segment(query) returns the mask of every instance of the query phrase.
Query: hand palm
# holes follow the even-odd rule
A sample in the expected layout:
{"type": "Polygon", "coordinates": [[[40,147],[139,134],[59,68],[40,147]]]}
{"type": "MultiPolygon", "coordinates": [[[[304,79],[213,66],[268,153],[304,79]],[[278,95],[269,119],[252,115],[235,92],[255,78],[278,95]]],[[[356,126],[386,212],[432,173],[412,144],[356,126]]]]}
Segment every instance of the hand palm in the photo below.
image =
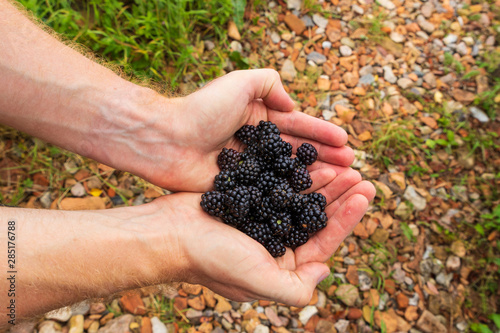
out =
{"type": "Polygon", "coordinates": [[[271,299],[290,304],[304,306],[309,300],[311,294],[319,279],[329,272],[328,268],[323,264],[332,254],[363,216],[375,191],[370,183],[360,181],[359,173],[348,171],[338,176],[334,176],[326,183],[315,189],[327,197],[327,206],[326,211],[329,219],[327,227],[315,235],[306,244],[293,251],[288,248],[285,256],[275,259],[258,243],[242,233],[216,220],[200,209],[200,194],[177,194],[170,197],[177,198],[176,207],[189,206],[185,211],[191,212],[188,220],[193,222],[185,226],[193,238],[189,243],[189,257],[194,261],[191,266],[197,271],[192,272],[194,277],[190,282],[203,284],[220,294],[235,300],[244,301],[252,299],[271,299]]]}

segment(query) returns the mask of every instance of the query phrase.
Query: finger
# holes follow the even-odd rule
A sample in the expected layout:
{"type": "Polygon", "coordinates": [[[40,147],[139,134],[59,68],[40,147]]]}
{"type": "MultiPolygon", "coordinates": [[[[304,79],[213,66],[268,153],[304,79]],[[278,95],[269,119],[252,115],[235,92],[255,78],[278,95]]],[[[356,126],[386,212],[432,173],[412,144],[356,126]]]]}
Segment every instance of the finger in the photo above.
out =
{"type": "Polygon", "coordinates": [[[355,185],[361,182],[362,179],[360,174],[356,170],[351,169],[339,175],[330,183],[326,186],[319,190],[318,192],[324,195],[328,206],[330,204],[336,200],[343,194],[355,185]]]}
{"type": "Polygon", "coordinates": [[[325,210],[328,216],[333,216],[335,213],[344,202],[354,194],[360,194],[366,197],[369,202],[371,202],[375,196],[376,192],[375,188],[374,188],[373,184],[368,181],[362,181],[355,185],[348,190],[337,199],[327,206],[325,210]]]}
{"type": "Polygon", "coordinates": [[[281,135],[283,140],[288,142],[292,145],[294,154],[296,152],[298,147],[299,147],[304,143],[309,143],[315,147],[318,153],[318,161],[321,161],[333,164],[344,166],[348,166],[352,164],[355,157],[354,152],[351,148],[346,146],[336,147],[324,144],[317,141],[310,140],[284,134],[281,135]]]}
{"type": "MultiPolygon", "coordinates": [[[[256,70],[235,71],[227,75],[233,78],[231,84],[239,85],[239,81],[247,87],[248,103],[255,99],[262,99],[268,108],[279,111],[292,111],[295,105],[293,101],[284,89],[279,73],[272,69],[254,69],[256,70]]],[[[241,94],[241,90],[237,90],[238,94],[241,94]]]]}
{"type": "Polygon", "coordinates": [[[331,169],[335,171],[337,175],[341,174],[347,171],[351,170],[351,168],[349,167],[343,166],[339,166],[335,164],[326,163],[322,161],[317,161],[310,166],[306,168],[311,172],[320,169],[331,169]]]}
{"type": "Polygon", "coordinates": [[[292,113],[282,114],[284,113],[270,111],[268,114],[269,120],[275,123],[281,130],[283,134],[285,134],[315,141],[337,147],[344,146],[347,142],[347,133],[340,127],[321,119],[313,117],[298,111],[293,111],[292,113]]]}
{"type": "Polygon", "coordinates": [[[333,169],[329,168],[325,168],[323,169],[319,169],[312,172],[310,172],[310,174],[312,181],[312,186],[303,193],[310,193],[318,190],[326,186],[331,182],[333,181],[337,174],[336,173],[333,169]]]}
{"type": "Polygon", "coordinates": [[[365,214],[369,204],[368,200],[364,195],[358,194],[354,194],[347,199],[335,212],[329,219],[326,227],[313,236],[306,244],[296,249],[297,265],[310,262],[324,262],[330,258],[344,239],[349,235],[365,214]]]}

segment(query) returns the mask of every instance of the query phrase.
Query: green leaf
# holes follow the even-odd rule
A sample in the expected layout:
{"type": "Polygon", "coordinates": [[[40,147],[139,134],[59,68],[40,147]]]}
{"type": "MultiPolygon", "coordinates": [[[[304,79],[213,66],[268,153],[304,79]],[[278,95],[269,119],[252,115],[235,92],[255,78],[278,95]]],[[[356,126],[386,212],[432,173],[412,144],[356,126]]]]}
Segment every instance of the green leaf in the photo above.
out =
{"type": "Polygon", "coordinates": [[[240,31],[243,27],[243,20],[246,4],[246,0],[232,0],[233,8],[233,20],[237,26],[240,31]]]}
{"type": "Polygon", "coordinates": [[[492,314],[490,317],[493,321],[498,329],[500,329],[500,314],[492,314]]]}
{"type": "Polygon", "coordinates": [[[465,74],[464,75],[462,78],[464,80],[466,80],[474,77],[479,75],[480,73],[480,71],[476,70],[472,70],[474,71],[471,71],[465,74]]]}
{"type": "Polygon", "coordinates": [[[483,226],[479,224],[476,224],[474,227],[477,232],[482,236],[485,236],[485,234],[483,226]]]}
{"type": "Polygon", "coordinates": [[[436,142],[434,140],[428,139],[427,139],[425,143],[429,148],[434,149],[436,145],[436,142]]]}

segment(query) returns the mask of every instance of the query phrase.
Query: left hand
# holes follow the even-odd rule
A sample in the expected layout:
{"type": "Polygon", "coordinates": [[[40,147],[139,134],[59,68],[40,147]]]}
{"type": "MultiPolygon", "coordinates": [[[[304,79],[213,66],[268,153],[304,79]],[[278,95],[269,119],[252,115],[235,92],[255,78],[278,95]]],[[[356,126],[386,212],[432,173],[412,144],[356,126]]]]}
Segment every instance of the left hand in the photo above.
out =
{"type": "Polygon", "coordinates": [[[214,177],[219,171],[216,161],[218,155],[223,147],[233,148],[242,151],[242,144],[234,138],[234,134],[243,124],[257,125],[260,120],[269,120],[277,124],[282,133],[282,138],[292,144],[295,149],[304,142],[312,143],[319,152],[318,162],[313,165],[311,169],[331,168],[337,173],[344,172],[354,159],[353,150],[343,145],[347,144],[347,135],[344,130],[333,124],[293,110],[294,104],[282,86],[279,74],[275,70],[263,69],[232,72],[209,83],[202,89],[186,97],[168,100],[162,105],[163,99],[156,99],[154,103],[159,110],[153,109],[153,117],[159,117],[152,125],[145,128],[137,135],[130,135],[128,140],[132,140],[131,146],[136,147],[136,154],[125,157],[126,165],[122,168],[136,174],[157,185],[175,191],[185,191],[202,192],[212,188],[214,177]]]}

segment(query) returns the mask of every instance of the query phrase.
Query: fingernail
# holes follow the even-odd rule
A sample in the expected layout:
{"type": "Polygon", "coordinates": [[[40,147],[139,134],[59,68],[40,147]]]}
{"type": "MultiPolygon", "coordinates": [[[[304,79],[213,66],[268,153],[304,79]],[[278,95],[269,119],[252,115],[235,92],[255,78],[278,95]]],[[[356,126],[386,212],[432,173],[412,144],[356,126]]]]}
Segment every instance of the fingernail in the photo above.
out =
{"type": "Polygon", "coordinates": [[[330,272],[326,272],[322,275],[321,275],[317,282],[318,285],[320,283],[329,276],[330,272]]]}

